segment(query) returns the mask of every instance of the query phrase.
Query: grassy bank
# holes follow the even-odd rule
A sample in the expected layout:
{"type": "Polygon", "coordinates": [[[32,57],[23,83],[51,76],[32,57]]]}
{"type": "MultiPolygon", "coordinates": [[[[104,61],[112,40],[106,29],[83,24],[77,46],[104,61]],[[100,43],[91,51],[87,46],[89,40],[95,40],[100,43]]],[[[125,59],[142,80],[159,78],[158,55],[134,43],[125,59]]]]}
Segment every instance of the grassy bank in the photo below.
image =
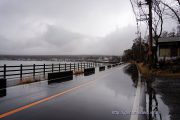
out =
{"type": "Polygon", "coordinates": [[[170,71],[159,69],[149,69],[149,66],[145,64],[141,63],[135,63],[138,67],[140,71],[143,76],[151,76],[151,75],[159,77],[174,77],[172,78],[176,77],[174,78],[180,78],[180,72],[174,73],[170,71]]]}

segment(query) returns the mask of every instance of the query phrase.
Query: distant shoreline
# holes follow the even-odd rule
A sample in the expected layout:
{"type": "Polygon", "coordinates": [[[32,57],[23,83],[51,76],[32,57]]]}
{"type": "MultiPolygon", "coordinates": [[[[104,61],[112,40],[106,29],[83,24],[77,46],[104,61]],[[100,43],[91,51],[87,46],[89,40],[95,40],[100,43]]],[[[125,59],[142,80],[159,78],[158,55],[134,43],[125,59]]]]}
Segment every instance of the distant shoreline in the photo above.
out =
{"type": "Polygon", "coordinates": [[[107,55],[109,56],[99,55],[0,55],[0,60],[9,60],[26,61],[53,61],[70,62],[96,62],[107,63],[105,62],[110,63],[108,62],[113,63],[120,61],[121,57],[119,56],[113,56],[107,55]]]}

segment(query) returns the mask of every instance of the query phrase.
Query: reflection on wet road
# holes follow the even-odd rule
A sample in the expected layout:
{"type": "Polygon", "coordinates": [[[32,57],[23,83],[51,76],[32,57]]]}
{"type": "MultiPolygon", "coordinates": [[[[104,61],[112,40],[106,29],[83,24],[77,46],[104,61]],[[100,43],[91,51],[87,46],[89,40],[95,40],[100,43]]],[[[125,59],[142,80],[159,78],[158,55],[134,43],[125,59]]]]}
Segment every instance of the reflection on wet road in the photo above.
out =
{"type": "Polygon", "coordinates": [[[149,85],[149,90],[151,90],[152,100],[151,105],[152,112],[155,113],[152,117],[156,120],[180,120],[180,109],[179,111],[180,105],[180,80],[177,78],[170,78],[166,77],[168,78],[156,78],[152,79],[152,82],[150,87],[149,85]]]}
{"type": "Polygon", "coordinates": [[[95,74],[88,76],[74,76],[73,80],[61,83],[56,83],[48,85],[46,81],[25,85],[9,88],[7,90],[7,96],[0,98],[0,116],[9,111],[24,107],[23,109],[8,115],[1,119],[7,120],[11,120],[15,119],[20,120],[25,120],[40,119],[47,120],[51,119],[56,120],[61,120],[59,119],[68,120],[76,119],[78,120],[82,119],[91,120],[129,120],[131,115],[129,114],[132,110],[137,83],[132,77],[125,73],[124,68],[128,65],[121,65],[123,66],[113,68],[102,72],[97,72],[95,74]],[[128,114],[113,114],[114,111],[117,111],[126,113],[128,114]]]}

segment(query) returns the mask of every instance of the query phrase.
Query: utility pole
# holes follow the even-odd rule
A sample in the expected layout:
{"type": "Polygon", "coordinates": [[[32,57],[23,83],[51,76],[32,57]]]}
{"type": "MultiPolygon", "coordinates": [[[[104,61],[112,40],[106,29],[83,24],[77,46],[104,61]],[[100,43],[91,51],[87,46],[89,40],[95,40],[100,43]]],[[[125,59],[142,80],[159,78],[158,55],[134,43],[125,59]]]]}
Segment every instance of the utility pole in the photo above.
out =
{"type": "MultiPolygon", "coordinates": [[[[148,52],[149,60],[150,70],[152,68],[153,60],[152,44],[152,37],[153,39],[152,34],[152,0],[146,0],[149,8],[149,48],[148,52]]],[[[150,87],[149,93],[149,120],[152,120],[152,88],[153,87],[150,87]]],[[[151,77],[149,81],[153,80],[152,79],[151,77]]],[[[150,84],[150,85],[151,86],[151,81],[150,84]]]]}
{"type": "Polygon", "coordinates": [[[153,39],[152,34],[152,0],[145,0],[146,2],[147,3],[142,3],[141,0],[138,4],[138,7],[141,7],[143,5],[148,5],[149,12],[148,17],[148,18],[141,19],[143,18],[137,19],[139,21],[143,21],[148,20],[149,30],[149,34],[148,49],[148,59],[149,57],[148,62],[150,66],[151,69],[153,62],[153,56],[152,43],[153,39]]]}
{"type": "Polygon", "coordinates": [[[140,60],[142,63],[142,44],[141,35],[141,31],[140,33],[140,60]]]}
{"type": "Polygon", "coordinates": [[[146,0],[147,3],[149,7],[149,47],[148,51],[149,61],[150,69],[152,67],[153,59],[152,45],[152,0],[146,0]]]}

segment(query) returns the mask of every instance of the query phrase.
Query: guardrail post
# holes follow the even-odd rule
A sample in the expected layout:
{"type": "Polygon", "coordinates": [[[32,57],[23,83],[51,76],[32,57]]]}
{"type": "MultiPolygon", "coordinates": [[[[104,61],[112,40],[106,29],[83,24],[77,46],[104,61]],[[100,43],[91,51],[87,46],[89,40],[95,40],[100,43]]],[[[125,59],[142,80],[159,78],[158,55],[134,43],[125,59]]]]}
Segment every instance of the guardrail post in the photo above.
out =
{"type": "Polygon", "coordinates": [[[59,62],[59,73],[60,71],[60,67],[61,67],[59,62]]]}
{"type": "Polygon", "coordinates": [[[54,64],[52,64],[52,73],[54,70],[54,64]]]}
{"type": "Polygon", "coordinates": [[[23,67],[21,63],[20,68],[20,78],[22,81],[22,67],[23,67]]]}
{"type": "Polygon", "coordinates": [[[70,72],[71,70],[71,62],[70,64],[70,72]]]}
{"type": "Polygon", "coordinates": [[[84,70],[85,68],[85,62],[84,64],[84,70]]]}
{"type": "Polygon", "coordinates": [[[46,72],[45,63],[43,69],[44,79],[45,77],[45,70],[46,72]]]}
{"type": "Polygon", "coordinates": [[[35,79],[35,64],[33,64],[33,79],[35,79]]]}
{"type": "Polygon", "coordinates": [[[65,64],[65,72],[66,70],[66,62],[65,64]]]}
{"type": "Polygon", "coordinates": [[[4,64],[4,79],[6,79],[6,64],[4,64]]]}
{"type": "Polygon", "coordinates": [[[76,68],[76,64],[74,62],[74,71],[76,68]]]}
{"type": "Polygon", "coordinates": [[[81,64],[81,70],[82,68],[82,62],[81,64]]]}

